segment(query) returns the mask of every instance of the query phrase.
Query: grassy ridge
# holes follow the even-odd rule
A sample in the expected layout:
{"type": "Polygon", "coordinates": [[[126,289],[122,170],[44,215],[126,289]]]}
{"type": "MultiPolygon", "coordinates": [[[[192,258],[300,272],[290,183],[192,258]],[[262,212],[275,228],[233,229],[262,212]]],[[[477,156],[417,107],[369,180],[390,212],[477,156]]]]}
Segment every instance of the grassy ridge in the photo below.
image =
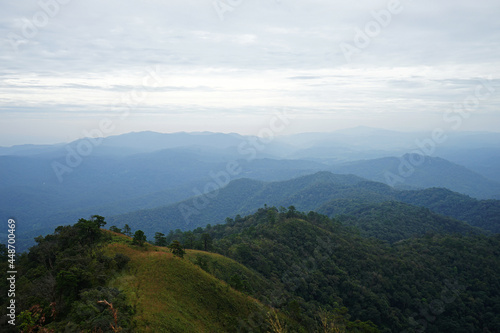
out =
{"type": "MultiPolygon", "coordinates": [[[[128,300],[135,310],[134,321],[138,332],[156,332],[160,331],[177,332],[231,332],[247,326],[247,320],[256,314],[261,316],[267,312],[266,308],[255,300],[233,289],[227,284],[204,271],[189,260],[176,258],[163,248],[155,247],[149,245],[144,249],[134,246],[127,245],[129,237],[116,235],[112,237],[118,241],[107,246],[107,252],[113,255],[119,253],[125,254],[131,259],[125,272],[111,281],[110,286],[122,290],[126,295],[128,300]]],[[[188,250],[187,257],[192,256],[201,252],[188,250]]],[[[213,255],[213,259],[217,260],[218,255],[213,255]]]]}

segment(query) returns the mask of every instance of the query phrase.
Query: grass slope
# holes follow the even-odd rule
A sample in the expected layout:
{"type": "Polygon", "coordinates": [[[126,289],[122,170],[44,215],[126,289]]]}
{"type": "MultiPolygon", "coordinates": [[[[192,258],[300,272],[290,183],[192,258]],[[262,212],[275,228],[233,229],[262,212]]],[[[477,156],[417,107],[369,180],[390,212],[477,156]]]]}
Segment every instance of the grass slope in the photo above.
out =
{"type": "MultiPolygon", "coordinates": [[[[164,248],[155,247],[147,244],[145,249],[129,245],[131,241],[128,237],[116,234],[114,238],[114,242],[107,247],[107,251],[112,255],[119,253],[124,254],[131,258],[127,270],[111,282],[111,286],[124,291],[128,299],[135,310],[134,320],[137,332],[229,332],[236,331],[248,325],[248,319],[257,314],[261,316],[267,312],[266,308],[255,300],[233,289],[227,284],[204,271],[187,259],[176,258],[164,248]]],[[[193,256],[201,251],[188,251],[187,257],[193,256]]],[[[215,260],[222,256],[203,253],[215,260]]],[[[240,265],[232,260],[233,265],[240,265]]],[[[231,259],[224,258],[224,262],[231,259]]]]}

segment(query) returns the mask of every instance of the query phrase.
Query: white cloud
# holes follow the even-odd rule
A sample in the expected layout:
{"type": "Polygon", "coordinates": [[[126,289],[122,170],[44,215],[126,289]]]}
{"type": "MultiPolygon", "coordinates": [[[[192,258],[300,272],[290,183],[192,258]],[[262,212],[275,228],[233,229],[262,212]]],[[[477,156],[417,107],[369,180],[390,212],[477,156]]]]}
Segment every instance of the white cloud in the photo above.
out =
{"type": "MultiPolygon", "coordinates": [[[[30,119],[39,121],[38,136],[53,135],[55,125],[48,123],[63,114],[67,117],[63,125],[78,133],[89,123],[81,120],[104,116],[127,94],[140,91],[148,69],[159,66],[162,83],[147,91],[147,97],[135,106],[134,112],[150,117],[173,118],[178,130],[190,130],[193,113],[211,115],[202,122],[208,131],[222,128],[220,115],[237,114],[236,119],[258,119],[269,110],[284,106],[292,107],[307,115],[309,127],[325,128],[325,119],[336,119],[336,123],[355,125],[361,121],[385,127],[405,127],[404,116],[411,120],[406,127],[430,127],[428,120],[450,105],[464,99],[482,78],[497,74],[500,68],[500,22],[496,17],[500,9],[498,1],[401,1],[402,10],[391,17],[390,23],[370,39],[370,43],[347,62],[339,46],[342,42],[355,44],[357,29],[364,29],[368,23],[375,20],[373,14],[387,9],[389,1],[334,2],[325,0],[245,1],[226,13],[222,22],[210,1],[96,1],[68,1],[27,39],[25,27],[44,11],[37,3],[8,0],[0,5],[0,60],[3,66],[0,75],[0,117],[9,117],[9,121],[0,123],[0,146],[13,131],[21,138],[24,129],[12,127],[30,119]],[[185,117],[177,110],[190,110],[185,117]],[[12,39],[15,33],[22,41],[12,39]],[[18,53],[13,47],[17,41],[18,53]]],[[[487,115],[470,122],[477,129],[494,130],[500,119],[498,93],[481,103],[476,112],[487,115]]]]}

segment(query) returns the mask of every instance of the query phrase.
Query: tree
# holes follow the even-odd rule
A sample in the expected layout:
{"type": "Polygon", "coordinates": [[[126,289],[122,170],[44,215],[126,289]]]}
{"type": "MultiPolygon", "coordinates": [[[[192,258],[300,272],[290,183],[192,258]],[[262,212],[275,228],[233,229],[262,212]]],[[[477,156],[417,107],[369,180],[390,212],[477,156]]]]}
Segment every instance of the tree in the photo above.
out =
{"type": "Polygon", "coordinates": [[[225,222],[226,224],[231,226],[235,224],[234,223],[235,221],[231,218],[227,217],[225,220],[225,222]]]}
{"type": "Polygon", "coordinates": [[[276,221],[276,214],[275,210],[271,209],[268,209],[267,214],[267,218],[270,224],[274,224],[276,221]]]}
{"type": "Polygon", "coordinates": [[[174,240],[168,247],[173,254],[173,255],[178,257],[183,258],[185,251],[182,247],[182,246],[178,240],[174,240]]]}
{"type": "Polygon", "coordinates": [[[194,235],[192,231],[188,231],[184,233],[183,242],[184,246],[187,248],[193,249],[195,245],[195,239],[194,235]]]}
{"type": "Polygon", "coordinates": [[[124,224],[126,225],[123,228],[123,234],[127,235],[128,236],[132,236],[131,229],[129,225],[128,224],[124,224]]]}
{"type": "Polygon", "coordinates": [[[94,215],[92,216],[91,217],[91,221],[99,228],[103,227],[106,224],[105,219],[103,216],[98,215],[94,215]]]}
{"type": "Polygon", "coordinates": [[[75,225],[76,230],[77,230],[80,237],[80,243],[83,245],[89,245],[93,244],[100,239],[101,233],[100,228],[102,227],[107,223],[104,221],[104,217],[97,215],[93,215],[90,220],[82,219],[81,217],[75,225]]]}
{"type": "Polygon", "coordinates": [[[167,241],[165,236],[166,235],[160,232],[156,232],[154,237],[155,241],[155,245],[160,246],[167,246],[167,241]]]}
{"type": "Polygon", "coordinates": [[[113,225],[114,226],[112,226],[108,229],[113,232],[120,233],[122,233],[122,230],[119,228],[113,225]]]}
{"type": "Polygon", "coordinates": [[[207,233],[203,233],[201,236],[202,245],[204,250],[204,251],[208,251],[211,249],[212,245],[212,237],[207,233]]]}
{"type": "Polygon", "coordinates": [[[140,246],[143,246],[146,241],[146,236],[142,230],[138,230],[134,233],[133,240],[133,244],[136,244],[140,246]]]}

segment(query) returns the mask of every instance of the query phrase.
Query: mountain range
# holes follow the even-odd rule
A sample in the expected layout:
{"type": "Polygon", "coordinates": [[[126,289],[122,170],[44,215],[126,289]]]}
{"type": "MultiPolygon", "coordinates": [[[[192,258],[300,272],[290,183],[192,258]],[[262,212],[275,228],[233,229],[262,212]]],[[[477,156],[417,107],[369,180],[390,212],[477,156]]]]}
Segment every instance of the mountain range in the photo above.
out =
{"type": "MultiPolygon", "coordinates": [[[[240,178],[271,182],[282,181],[323,171],[354,175],[391,185],[399,189],[414,190],[432,187],[442,187],[480,199],[499,199],[500,185],[493,180],[498,160],[496,146],[499,140],[497,133],[450,133],[448,140],[435,148],[435,155],[441,151],[452,160],[459,160],[465,164],[469,153],[475,162],[469,162],[470,169],[437,156],[425,156],[425,163],[412,166],[412,158],[416,140],[425,140],[426,133],[405,133],[360,127],[331,133],[308,133],[277,137],[269,142],[257,137],[208,132],[192,133],[172,133],[138,132],[103,138],[85,138],[66,144],[0,147],[0,172],[3,176],[0,180],[0,217],[4,219],[14,217],[20,221],[18,233],[21,243],[32,244],[32,237],[50,232],[54,227],[98,212],[109,217],[146,209],[162,209],[209,191],[219,189],[240,178]],[[235,169],[227,178],[227,170],[231,165],[235,169]]],[[[220,223],[225,217],[258,208],[260,204],[227,211],[227,216],[220,216],[206,223],[220,223]]],[[[290,199],[282,205],[294,204],[290,199]]],[[[176,228],[183,225],[175,222],[176,228]]]]}
{"type": "Polygon", "coordinates": [[[199,195],[174,204],[109,217],[107,221],[120,227],[125,224],[136,225],[146,232],[152,234],[157,231],[165,233],[174,229],[190,230],[210,224],[224,223],[226,217],[233,217],[252,213],[264,205],[280,207],[292,206],[301,211],[317,211],[332,217],[343,214],[356,214],[359,209],[368,207],[372,210],[383,209],[383,205],[372,205],[390,202],[399,202],[407,204],[392,206],[401,213],[408,209],[413,210],[410,214],[420,211],[417,207],[424,207],[434,212],[426,211],[426,218],[434,219],[443,225],[443,221],[438,215],[445,215],[491,232],[500,232],[500,200],[478,200],[443,188],[434,188],[423,190],[397,190],[385,184],[370,181],[354,175],[339,175],[328,172],[319,172],[315,174],[300,177],[285,181],[267,182],[248,179],[240,179],[232,181],[225,187],[214,192],[199,195]]]}

